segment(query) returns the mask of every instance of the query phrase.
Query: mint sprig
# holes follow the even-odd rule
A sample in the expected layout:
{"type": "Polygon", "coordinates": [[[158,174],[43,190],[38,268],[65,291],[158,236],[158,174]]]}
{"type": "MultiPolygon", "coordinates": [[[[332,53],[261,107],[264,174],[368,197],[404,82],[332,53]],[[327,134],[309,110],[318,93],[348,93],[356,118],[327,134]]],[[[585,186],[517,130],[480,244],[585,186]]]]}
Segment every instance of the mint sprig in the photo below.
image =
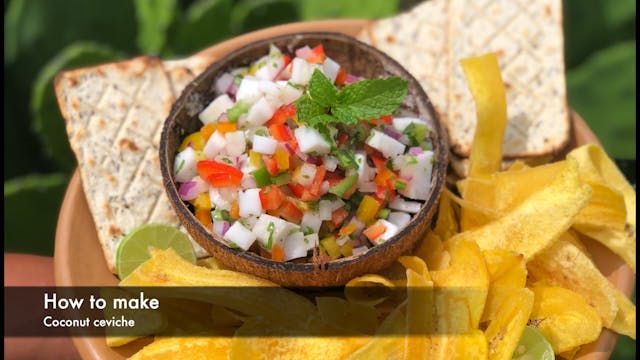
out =
{"type": "Polygon", "coordinates": [[[318,124],[339,124],[352,125],[361,120],[375,119],[393,113],[400,105],[408,93],[407,81],[398,77],[391,77],[380,79],[374,79],[364,80],[347,85],[341,89],[337,89],[321,71],[316,69],[312,75],[308,89],[302,97],[296,102],[298,120],[314,127],[318,124]]]}

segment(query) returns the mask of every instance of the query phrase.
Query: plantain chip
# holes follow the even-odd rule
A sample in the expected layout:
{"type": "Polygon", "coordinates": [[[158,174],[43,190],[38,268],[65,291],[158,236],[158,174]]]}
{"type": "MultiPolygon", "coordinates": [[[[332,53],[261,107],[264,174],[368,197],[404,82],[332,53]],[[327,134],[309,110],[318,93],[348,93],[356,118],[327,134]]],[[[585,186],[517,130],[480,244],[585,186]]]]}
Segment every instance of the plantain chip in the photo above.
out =
{"type": "Polygon", "coordinates": [[[437,270],[445,268],[449,266],[450,258],[449,253],[445,251],[440,237],[434,232],[427,232],[422,241],[414,252],[414,254],[422,259],[430,269],[437,270]]]}
{"type": "Polygon", "coordinates": [[[228,359],[228,353],[232,341],[230,337],[176,337],[172,338],[157,338],[151,343],[143,348],[131,357],[130,360],[195,360],[224,360],[228,359]]]}
{"type": "Polygon", "coordinates": [[[449,358],[463,360],[481,360],[488,359],[489,354],[488,351],[488,344],[487,339],[482,331],[478,329],[475,329],[469,334],[460,335],[455,338],[454,348],[452,353],[449,358]]]}
{"type": "Polygon", "coordinates": [[[636,338],[636,307],[626,296],[616,289],[615,288],[613,294],[616,300],[618,307],[618,311],[613,322],[609,328],[614,331],[620,334],[626,335],[635,340],[636,338]]]}
{"type": "MultiPolygon", "coordinates": [[[[165,314],[159,310],[116,309],[111,306],[107,306],[104,310],[104,319],[119,318],[124,318],[134,320],[136,325],[135,327],[126,330],[127,334],[122,334],[123,330],[119,328],[105,327],[106,336],[106,342],[109,347],[117,347],[125,345],[137,339],[162,332],[167,328],[168,320],[165,314]]],[[[130,299],[134,297],[131,294],[123,289],[113,288],[101,288],[100,293],[101,297],[106,300],[108,304],[113,304],[113,299],[130,299]]]]}
{"type": "Polygon", "coordinates": [[[556,354],[565,352],[582,345],[595,341],[598,337],[602,328],[602,323],[598,314],[592,307],[588,305],[583,296],[565,288],[541,285],[537,285],[532,288],[535,298],[530,318],[531,324],[539,329],[552,346],[556,354]]]}
{"type": "Polygon", "coordinates": [[[450,255],[451,259],[448,267],[441,270],[432,270],[430,274],[436,287],[435,297],[437,314],[436,327],[439,334],[467,334],[478,327],[485,304],[489,286],[489,276],[484,258],[476,242],[466,239],[458,239],[454,237],[443,243],[445,249],[450,255]]]}
{"type": "Polygon", "coordinates": [[[443,241],[448,239],[459,232],[459,226],[457,218],[457,209],[452,200],[450,191],[444,191],[441,196],[438,210],[438,214],[433,232],[440,237],[443,241]]]}
{"type": "Polygon", "coordinates": [[[396,286],[393,282],[383,276],[375,274],[368,274],[350,280],[345,286],[344,293],[348,301],[354,303],[372,306],[378,305],[393,296],[393,291],[396,286]]]}
{"type": "Polygon", "coordinates": [[[378,315],[376,310],[373,306],[353,303],[337,297],[316,297],[316,302],[321,319],[327,323],[333,324],[337,326],[360,334],[373,335],[377,329],[378,323],[378,315]]]}
{"type": "Polygon", "coordinates": [[[532,282],[543,282],[549,285],[562,287],[580,294],[587,302],[598,313],[603,325],[607,327],[612,323],[618,311],[618,306],[614,297],[614,289],[609,280],[605,278],[590,258],[586,255],[585,251],[575,244],[579,242],[572,233],[568,232],[562,235],[560,239],[527,263],[527,268],[532,282]]]}
{"type": "Polygon", "coordinates": [[[531,313],[534,301],[534,296],[533,292],[526,288],[510,288],[502,287],[508,290],[508,294],[504,297],[500,306],[500,310],[490,322],[484,333],[488,344],[488,359],[494,360],[510,360],[518,344],[531,313]]]}
{"type": "Polygon", "coordinates": [[[486,175],[499,171],[501,167],[503,138],[505,132],[507,116],[507,108],[505,90],[497,58],[494,52],[486,55],[464,59],[460,61],[476,106],[477,118],[477,123],[470,155],[471,163],[469,173],[470,177],[486,175]]]}
{"type": "Polygon", "coordinates": [[[485,250],[483,252],[489,273],[490,285],[486,304],[482,315],[481,322],[486,322],[491,320],[496,317],[498,312],[502,310],[500,307],[506,296],[510,295],[511,288],[522,288],[526,285],[527,273],[526,267],[523,256],[517,253],[505,250],[485,250]]]}
{"type": "Polygon", "coordinates": [[[464,239],[476,241],[482,250],[491,249],[505,249],[521,253],[528,260],[547,247],[571,226],[575,217],[581,209],[585,207],[590,197],[590,188],[579,181],[576,162],[568,161],[566,166],[548,186],[530,196],[518,206],[501,218],[482,227],[455,235],[452,239],[464,239]]]}
{"type": "Polygon", "coordinates": [[[636,243],[635,234],[630,227],[620,230],[613,229],[608,227],[604,227],[574,224],[573,228],[582,234],[599,242],[606,246],[610,250],[624,260],[634,273],[636,272],[636,243]]]}
{"type": "Polygon", "coordinates": [[[407,282],[407,311],[406,318],[408,333],[405,346],[405,360],[418,359],[430,359],[431,357],[429,353],[430,347],[429,335],[433,334],[435,329],[433,307],[434,309],[434,285],[429,276],[426,265],[419,257],[404,257],[399,260],[406,266],[407,282]],[[417,271],[412,269],[412,264],[417,271]]]}
{"type": "Polygon", "coordinates": [[[404,333],[407,327],[406,314],[406,309],[407,303],[403,302],[394,309],[386,318],[380,326],[375,336],[368,339],[367,343],[348,356],[346,360],[363,360],[378,359],[401,360],[405,359],[405,335],[399,335],[404,333]],[[389,336],[393,334],[399,334],[395,336],[389,336]]]}
{"type": "Polygon", "coordinates": [[[174,297],[179,298],[201,301],[225,307],[240,313],[253,316],[262,316],[272,321],[282,324],[298,324],[302,321],[316,317],[316,308],[308,299],[289,290],[282,288],[271,282],[251,275],[228,270],[212,270],[192,264],[184,260],[172,248],[164,250],[153,249],[151,258],[142,264],[121,282],[120,286],[165,286],[176,287],[173,291],[174,297]],[[241,292],[233,287],[246,287],[241,292]],[[282,311],[282,304],[287,304],[286,311],[282,311]]]}
{"type": "Polygon", "coordinates": [[[223,265],[218,261],[218,260],[213,257],[209,257],[197,260],[196,264],[199,266],[202,266],[212,270],[223,270],[228,269],[223,265]]]}
{"type": "Polygon", "coordinates": [[[583,225],[586,226],[604,227],[618,230],[624,230],[626,225],[626,209],[623,195],[618,191],[602,183],[590,182],[586,182],[592,189],[592,197],[588,204],[577,216],[574,222],[574,227],[583,225]]]}

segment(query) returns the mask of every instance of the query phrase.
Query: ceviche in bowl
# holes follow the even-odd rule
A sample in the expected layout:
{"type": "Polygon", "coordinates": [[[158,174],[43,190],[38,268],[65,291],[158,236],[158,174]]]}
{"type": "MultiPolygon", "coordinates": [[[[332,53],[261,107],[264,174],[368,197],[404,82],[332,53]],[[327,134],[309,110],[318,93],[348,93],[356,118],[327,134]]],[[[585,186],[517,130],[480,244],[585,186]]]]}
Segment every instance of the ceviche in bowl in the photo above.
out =
{"type": "Polygon", "coordinates": [[[263,277],[288,286],[339,286],[359,274],[381,269],[412,248],[432,218],[444,180],[446,168],[446,138],[428,98],[415,79],[393,60],[376,50],[347,36],[329,33],[304,33],[262,40],[235,51],[213,64],[188,87],[175,104],[163,130],[160,149],[163,180],[170,200],[183,224],[198,243],[227,266],[263,277]]]}

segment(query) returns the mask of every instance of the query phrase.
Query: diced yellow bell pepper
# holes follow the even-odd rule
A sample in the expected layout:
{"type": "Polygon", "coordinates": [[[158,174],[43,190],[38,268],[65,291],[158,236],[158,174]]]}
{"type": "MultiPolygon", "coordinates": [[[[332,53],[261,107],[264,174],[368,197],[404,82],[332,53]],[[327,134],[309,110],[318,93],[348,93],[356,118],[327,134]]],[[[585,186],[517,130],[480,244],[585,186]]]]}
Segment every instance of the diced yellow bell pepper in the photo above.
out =
{"type": "Polygon", "coordinates": [[[363,199],[357,209],[356,214],[357,218],[364,223],[367,224],[374,220],[376,215],[379,210],[381,205],[376,199],[369,195],[364,195],[363,199]]]}
{"type": "Polygon", "coordinates": [[[178,151],[183,151],[186,147],[191,146],[194,150],[199,151],[203,150],[206,143],[204,137],[200,131],[191,134],[186,137],[185,138],[178,149],[178,151]]]}
{"type": "Polygon", "coordinates": [[[251,165],[257,168],[259,168],[263,166],[262,162],[262,158],[260,153],[256,152],[257,151],[250,150],[249,153],[249,160],[251,165]]]}
{"type": "Polygon", "coordinates": [[[199,194],[196,198],[190,201],[190,203],[194,206],[196,211],[201,210],[210,210],[211,208],[211,204],[210,197],[208,192],[206,192],[199,194]]]}
{"type": "Polygon", "coordinates": [[[281,148],[277,148],[274,154],[274,157],[277,163],[278,169],[281,172],[289,169],[289,154],[287,150],[281,148]]]}
{"type": "Polygon", "coordinates": [[[326,237],[321,240],[320,241],[320,246],[329,256],[332,260],[338,259],[338,258],[342,256],[340,247],[336,242],[336,241],[335,237],[331,235],[326,237]]]}
{"type": "Polygon", "coordinates": [[[347,257],[352,255],[352,249],[353,249],[352,245],[350,241],[348,241],[340,247],[340,251],[342,255],[342,256],[347,257]]]}

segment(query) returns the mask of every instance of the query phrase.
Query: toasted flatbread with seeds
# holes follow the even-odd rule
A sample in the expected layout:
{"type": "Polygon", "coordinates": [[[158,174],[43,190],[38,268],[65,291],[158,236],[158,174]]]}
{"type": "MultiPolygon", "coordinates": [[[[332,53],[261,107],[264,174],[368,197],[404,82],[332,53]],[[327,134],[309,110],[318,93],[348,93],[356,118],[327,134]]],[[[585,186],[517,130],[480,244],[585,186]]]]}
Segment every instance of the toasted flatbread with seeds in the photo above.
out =
{"type": "MultiPolygon", "coordinates": [[[[159,140],[163,123],[170,111],[174,97],[168,77],[160,60],[152,57],[139,57],[131,60],[94,67],[64,72],[58,75],[55,81],[55,90],[72,149],[76,156],[85,193],[97,230],[107,263],[111,271],[115,272],[115,254],[121,239],[134,228],[146,223],[162,223],[181,226],[163,189],[159,161],[159,140]]],[[[197,254],[204,256],[204,250],[194,243],[197,254]]]]}
{"type": "Polygon", "coordinates": [[[507,92],[508,120],[503,149],[504,158],[517,158],[545,156],[561,151],[569,141],[570,127],[564,70],[561,0],[489,0],[469,2],[462,0],[430,0],[416,7],[408,13],[374,22],[359,34],[358,38],[384,51],[402,64],[419,80],[438,111],[448,131],[451,151],[461,158],[469,157],[476,124],[475,105],[458,60],[491,52],[497,52],[507,92]]]}

